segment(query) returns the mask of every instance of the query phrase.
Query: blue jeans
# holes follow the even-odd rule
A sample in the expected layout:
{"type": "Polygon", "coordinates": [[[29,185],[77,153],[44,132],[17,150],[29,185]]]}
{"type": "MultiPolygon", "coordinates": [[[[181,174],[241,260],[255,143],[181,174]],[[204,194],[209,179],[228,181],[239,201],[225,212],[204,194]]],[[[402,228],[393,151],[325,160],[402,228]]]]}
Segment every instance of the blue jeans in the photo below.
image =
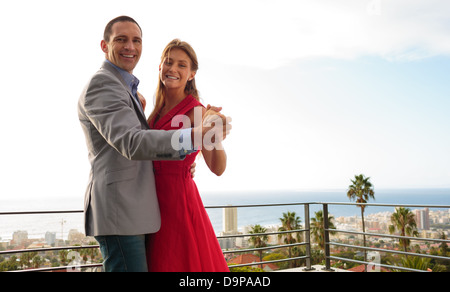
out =
{"type": "Polygon", "coordinates": [[[95,238],[99,243],[101,252],[104,260],[103,264],[105,272],[148,272],[146,257],[146,235],[139,235],[137,236],[96,236],[95,238]]]}

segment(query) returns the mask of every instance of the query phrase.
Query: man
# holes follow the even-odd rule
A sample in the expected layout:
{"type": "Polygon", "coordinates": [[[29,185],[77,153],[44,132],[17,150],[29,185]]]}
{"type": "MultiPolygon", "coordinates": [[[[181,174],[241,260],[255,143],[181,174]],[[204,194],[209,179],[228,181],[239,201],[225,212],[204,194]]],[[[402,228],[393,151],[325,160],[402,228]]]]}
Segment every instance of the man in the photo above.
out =
{"type": "MultiPolygon", "coordinates": [[[[218,128],[200,127],[175,131],[150,131],[137,91],[139,81],[132,73],[139,61],[142,49],[142,30],[135,20],[125,15],[112,20],[105,28],[104,38],[101,42],[101,48],[107,58],[101,69],[93,76],[81,95],[78,105],[78,113],[80,122],[86,138],[91,166],[90,178],[85,197],[85,223],[86,235],[95,237],[99,243],[104,260],[105,271],[147,271],[145,246],[146,234],[158,232],[161,222],[155,187],[152,160],[180,160],[193,151],[191,146],[187,149],[182,149],[181,145],[186,145],[186,141],[194,142],[194,136],[201,135],[218,128]],[[180,145],[172,145],[173,141],[179,141],[180,145]]],[[[223,122],[222,135],[226,136],[226,117],[219,115],[223,122]]]]}

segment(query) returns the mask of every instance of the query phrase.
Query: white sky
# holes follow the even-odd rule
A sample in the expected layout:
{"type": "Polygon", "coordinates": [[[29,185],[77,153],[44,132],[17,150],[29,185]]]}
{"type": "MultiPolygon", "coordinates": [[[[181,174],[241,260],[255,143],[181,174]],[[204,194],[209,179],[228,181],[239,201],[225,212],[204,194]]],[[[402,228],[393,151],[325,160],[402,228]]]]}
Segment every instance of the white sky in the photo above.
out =
{"type": "Polygon", "coordinates": [[[106,22],[119,15],[128,15],[140,22],[144,35],[144,52],[135,74],[141,81],[140,90],[151,104],[156,86],[160,54],[167,43],[175,37],[190,42],[199,55],[200,69],[196,78],[204,102],[224,107],[224,113],[233,117],[233,131],[225,143],[229,159],[227,172],[220,179],[209,173],[203,162],[199,162],[196,180],[200,191],[219,190],[308,189],[346,188],[355,174],[363,173],[371,177],[375,187],[450,187],[450,91],[449,78],[450,52],[450,1],[384,0],[303,1],[297,0],[195,1],[25,1],[0,1],[2,32],[0,86],[2,101],[0,111],[2,167],[0,196],[83,196],[88,178],[89,167],[84,139],[77,117],[76,104],[83,87],[105,59],[99,46],[106,22]]]}

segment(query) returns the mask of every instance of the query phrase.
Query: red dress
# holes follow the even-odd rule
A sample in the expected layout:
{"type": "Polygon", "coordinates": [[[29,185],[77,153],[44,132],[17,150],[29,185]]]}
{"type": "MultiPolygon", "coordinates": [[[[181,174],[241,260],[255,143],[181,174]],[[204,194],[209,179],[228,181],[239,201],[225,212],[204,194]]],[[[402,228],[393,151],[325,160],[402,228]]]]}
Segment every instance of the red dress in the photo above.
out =
{"type": "MultiPolygon", "coordinates": [[[[199,152],[187,156],[184,161],[153,161],[156,183],[156,187],[161,213],[161,227],[160,231],[149,236],[147,248],[147,264],[150,272],[229,272],[228,267],[208,215],[203,204],[196,185],[190,174],[190,168],[199,152]]],[[[197,106],[202,106],[196,99],[189,95],[167,114],[155,123],[153,119],[150,124],[151,129],[169,130],[178,129],[171,126],[172,118],[177,115],[184,115],[197,106]]]]}

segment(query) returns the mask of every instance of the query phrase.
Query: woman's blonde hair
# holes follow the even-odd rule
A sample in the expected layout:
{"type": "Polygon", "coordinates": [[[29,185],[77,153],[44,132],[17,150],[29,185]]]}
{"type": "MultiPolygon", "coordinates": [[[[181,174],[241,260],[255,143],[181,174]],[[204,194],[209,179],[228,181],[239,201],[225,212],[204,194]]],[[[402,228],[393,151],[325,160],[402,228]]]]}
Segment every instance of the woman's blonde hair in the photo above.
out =
{"type": "MultiPolygon", "coordinates": [[[[174,39],[167,45],[162,54],[161,59],[161,64],[169,57],[172,49],[177,48],[183,50],[187,54],[191,61],[191,70],[197,73],[198,67],[198,61],[197,56],[193,48],[186,42],[182,41],[178,39],[174,39]]],[[[165,87],[158,74],[158,84],[155,95],[155,104],[154,109],[148,120],[149,124],[153,119],[160,111],[163,107],[165,103],[165,87]]],[[[195,78],[191,79],[193,80],[187,82],[185,90],[186,95],[192,95],[195,99],[199,100],[199,93],[196,87],[195,78]]]]}

